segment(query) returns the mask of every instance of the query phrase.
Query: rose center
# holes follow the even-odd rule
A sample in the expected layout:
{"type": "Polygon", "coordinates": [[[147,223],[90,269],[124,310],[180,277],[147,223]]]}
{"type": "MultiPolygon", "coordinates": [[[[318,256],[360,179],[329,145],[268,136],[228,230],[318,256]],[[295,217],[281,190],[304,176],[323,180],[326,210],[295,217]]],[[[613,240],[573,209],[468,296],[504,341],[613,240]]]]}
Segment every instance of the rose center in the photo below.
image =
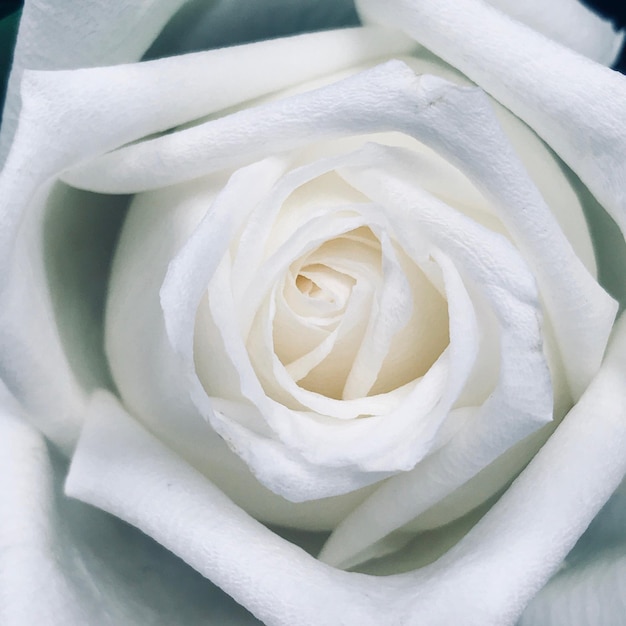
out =
{"type": "Polygon", "coordinates": [[[310,305],[310,313],[319,315],[324,307],[328,313],[338,312],[344,309],[349,298],[353,287],[356,282],[354,278],[327,265],[319,264],[310,264],[302,267],[296,276],[295,285],[302,295],[308,300],[307,304],[310,305]]]}
{"type": "Polygon", "coordinates": [[[273,330],[274,351],[288,373],[301,389],[339,400],[343,400],[388,392],[424,374],[448,343],[447,303],[427,277],[401,249],[387,237],[384,242],[369,228],[361,227],[331,239],[294,261],[284,279],[281,296],[277,299],[273,330]]]}

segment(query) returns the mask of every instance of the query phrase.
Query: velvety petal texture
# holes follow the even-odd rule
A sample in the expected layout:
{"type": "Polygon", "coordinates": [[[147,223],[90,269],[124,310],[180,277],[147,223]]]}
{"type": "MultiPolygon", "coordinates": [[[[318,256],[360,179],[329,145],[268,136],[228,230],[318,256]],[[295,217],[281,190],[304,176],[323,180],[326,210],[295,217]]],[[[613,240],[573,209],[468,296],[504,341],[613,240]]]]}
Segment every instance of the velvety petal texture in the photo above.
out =
{"type": "MultiPolygon", "coordinates": [[[[145,154],[138,160],[126,148],[110,155],[111,185],[128,185],[132,175],[134,188],[177,182],[166,191],[141,193],[135,200],[121,240],[112,277],[107,318],[107,352],[117,387],[133,411],[247,509],[267,520],[292,525],[308,510],[308,528],[333,528],[348,508],[369,495],[361,489],[416,466],[414,483],[407,476],[388,485],[389,492],[430,494],[421,501],[403,496],[413,507],[397,506],[382,529],[369,519],[383,493],[345,520],[341,533],[326,547],[324,558],[345,564],[452,493],[553,416],[553,390],[558,420],[569,405],[570,393],[562,378],[570,373],[581,388],[599,362],[615,315],[615,305],[572,251],[556,220],[515,158],[485,95],[429,76],[418,78],[406,64],[389,63],[306,93],[274,101],[129,147],[145,154]],[[316,261],[298,278],[319,285],[338,276],[331,266],[352,277],[358,312],[371,296],[353,268],[334,265],[336,252],[323,252],[326,243],[367,234],[370,258],[374,244],[387,262],[367,266],[367,280],[382,270],[389,295],[381,291],[379,308],[398,317],[369,317],[360,330],[377,344],[360,343],[341,388],[330,392],[327,383],[310,377],[318,363],[331,353],[343,327],[320,326],[318,302],[314,332],[303,326],[316,350],[306,354],[310,365],[293,381],[293,372],[305,366],[304,355],[282,361],[273,354],[281,335],[271,328],[279,309],[276,280],[305,254],[316,261]],[[379,374],[393,337],[422,303],[403,300],[405,274],[386,232],[429,280],[448,302],[448,312],[437,312],[451,346],[442,342],[419,379],[385,393],[368,393],[379,374]],[[471,216],[487,214],[530,258],[534,273],[504,237],[458,214],[436,197],[415,187],[414,172],[439,166],[445,156],[478,203],[471,216]],[[541,345],[562,316],[587,329],[593,343],[574,361],[552,356],[550,374],[541,345]],[[222,438],[266,488],[299,506],[278,506],[266,492],[249,493],[252,483],[233,456],[228,473],[221,470],[229,455],[222,438]],[[246,166],[231,176],[215,172],[226,162],[233,168],[261,155],[287,153],[246,166]],[[397,145],[400,130],[405,146],[363,145],[362,133],[384,132],[370,137],[397,145]],[[307,138],[312,123],[324,143],[312,149],[307,138]],[[198,436],[203,417],[221,437],[198,436]],[[207,177],[185,185],[192,167],[207,177]],[[131,171],[126,165],[144,163],[148,157],[155,165],[131,171]],[[542,329],[540,305],[554,321],[542,329]],[[563,268],[571,278],[548,274],[549,267],[563,268]],[[524,204],[525,220],[517,218],[514,203],[524,204]],[[333,556],[334,544],[351,553],[333,556]],[[475,127],[464,122],[469,109],[475,127]],[[311,162],[318,154],[339,153],[311,162]],[[312,501],[324,499],[315,513],[312,501]],[[178,168],[181,157],[190,167],[178,168]],[[348,501],[333,499],[350,493],[348,501]]],[[[503,466],[483,490],[472,485],[438,526],[466,513],[509,482],[533,453],[530,448],[503,466]]],[[[76,184],[87,184],[88,169],[82,165],[65,175],[76,184]]],[[[424,176],[435,195],[448,199],[451,189],[424,176]]],[[[563,352],[584,339],[579,331],[559,341],[563,352]]],[[[345,308],[341,325],[357,328],[362,323],[345,308]]],[[[334,353],[333,367],[346,361],[347,342],[334,353]]],[[[343,299],[329,282],[329,304],[343,299]]]]}
{"type": "Polygon", "coordinates": [[[8,626],[39,623],[60,626],[70,624],[96,623],[111,626],[122,624],[147,624],[164,625],[179,622],[190,624],[220,623],[235,626],[250,626],[258,623],[253,617],[172,554],[138,531],[112,516],[68,498],[63,493],[63,484],[67,471],[67,463],[48,446],[42,436],[24,422],[17,404],[3,388],[0,417],[1,477],[0,511],[3,522],[0,528],[0,621],[8,626]]]}
{"type": "Polygon", "coordinates": [[[21,105],[20,85],[24,70],[54,70],[115,64],[138,60],[174,13],[184,4],[184,0],[152,0],[140,3],[111,2],[103,3],[97,0],[90,0],[81,5],[81,10],[77,11],[74,3],[66,1],[33,0],[26,3],[22,14],[3,117],[2,134],[0,145],[0,163],[4,162],[17,125],[21,105]]]}
{"type": "Polygon", "coordinates": [[[274,37],[357,20],[350,3],[274,1],[251,8],[244,2],[88,2],[78,11],[69,2],[30,1],[24,9],[2,135],[0,185],[0,380],[0,447],[3,557],[0,561],[0,621],[8,623],[197,624],[203,623],[293,625],[380,624],[488,626],[611,623],[624,558],[620,490],[583,535],[626,473],[626,323],[603,282],[606,250],[597,255],[586,219],[605,210],[625,230],[626,80],[608,68],[624,38],[575,0],[517,5],[506,0],[356,0],[356,10],[369,26],[274,37]],[[574,610],[576,600],[590,595],[607,600],[574,610]],[[44,590],[37,604],[23,594],[35,586],[44,590]]]}
{"type": "Polygon", "coordinates": [[[136,525],[221,586],[267,624],[337,624],[338,615],[348,623],[379,624],[385,622],[443,625],[454,623],[487,626],[513,624],[532,595],[545,583],[626,471],[624,404],[622,388],[626,334],[623,322],[617,326],[608,358],[587,392],[513,486],[492,510],[457,546],[432,565],[410,573],[381,577],[345,572],[327,566],[272,533],[237,508],[199,474],[140,427],[109,394],[94,396],[89,418],[74,459],[66,489],[72,494],[136,525]],[[602,481],[597,480],[598,469],[602,467],[602,481]]]}
{"type": "Polygon", "coordinates": [[[531,126],[577,174],[624,231],[626,227],[626,200],[623,182],[626,177],[626,128],[623,118],[623,104],[626,98],[626,84],[621,74],[603,67],[544,37],[495,9],[482,0],[396,0],[384,3],[377,0],[357,0],[356,4],[362,17],[366,20],[397,28],[414,36],[416,40],[465,74],[531,126]]]}

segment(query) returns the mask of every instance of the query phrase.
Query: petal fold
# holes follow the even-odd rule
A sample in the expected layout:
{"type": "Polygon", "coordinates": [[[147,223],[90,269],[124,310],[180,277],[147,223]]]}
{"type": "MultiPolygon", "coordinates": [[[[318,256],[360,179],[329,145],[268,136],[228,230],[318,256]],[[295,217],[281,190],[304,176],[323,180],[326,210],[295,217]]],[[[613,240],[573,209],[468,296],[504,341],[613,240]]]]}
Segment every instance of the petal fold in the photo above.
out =
{"type": "Polygon", "coordinates": [[[626,99],[626,77],[583,57],[514,20],[480,0],[356,0],[357,9],[364,20],[396,28],[410,34],[420,43],[465,74],[533,128],[573,170],[625,232],[626,228],[626,126],[623,113],[626,99]]]}
{"type": "Polygon", "coordinates": [[[23,9],[4,111],[0,147],[0,165],[4,160],[12,139],[20,112],[20,85],[24,70],[57,70],[131,62],[139,59],[173,14],[183,5],[185,0],[150,0],[137,4],[116,0],[104,3],[94,0],[88,0],[82,3],[80,13],[70,0],[30,0],[23,9]]]}
{"type": "Polygon", "coordinates": [[[24,420],[18,406],[8,395],[0,383],[0,554],[0,622],[5,626],[23,626],[27,624],[44,624],[54,626],[94,623],[104,626],[139,626],[143,625],[166,626],[181,622],[190,626],[215,623],[243,626],[258,624],[254,618],[213,585],[155,542],[123,522],[94,508],[63,496],[62,486],[67,468],[66,462],[48,446],[42,436],[24,420]]]}
{"type": "Polygon", "coordinates": [[[131,419],[110,394],[96,394],[65,486],[68,493],[105,510],[141,529],[220,586],[269,626],[333,626],[340,622],[378,626],[382,623],[483,626],[512,626],[529,600],[543,586],[626,473],[626,401],[623,395],[623,380],[626,373],[626,323],[620,319],[603,367],[575,408],[509,490],[456,546],[431,565],[403,574],[380,577],[344,572],[325,565],[276,535],[244,513],[210,483],[131,419]]]}

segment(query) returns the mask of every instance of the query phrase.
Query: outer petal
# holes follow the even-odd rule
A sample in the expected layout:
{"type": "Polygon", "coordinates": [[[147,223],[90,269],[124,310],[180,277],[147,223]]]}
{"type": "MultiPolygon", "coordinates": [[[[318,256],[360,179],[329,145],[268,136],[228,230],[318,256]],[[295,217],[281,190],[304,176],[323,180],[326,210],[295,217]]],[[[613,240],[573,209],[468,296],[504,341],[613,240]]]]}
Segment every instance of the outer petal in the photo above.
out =
{"type": "Polygon", "coordinates": [[[282,539],[242,511],[201,475],[140,427],[110,395],[99,394],[94,397],[89,418],[66,485],[67,493],[96,505],[137,526],[223,588],[269,626],[276,624],[287,626],[352,624],[375,625],[375,615],[383,609],[389,600],[383,590],[375,588],[373,579],[336,570],[316,560],[294,545],[282,539]]]}
{"type": "Polygon", "coordinates": [[[551,0],[548,4],[542,0],[526,0],[522,2],[514,0],[486,0],[491,4],[518,20],[551,38],[592,59],[607,66],[612,65],[616,59],[624,39],[624,31],[616,33],[609,21],[605,20],[588,8],[579,0],[551,0]]]}
{"type": "Polygon", "coordinates": [[[0,622],[5,626],[24,626],[28,624],[44,624],[48,626],[71,626],[85,624],[141,626],[145,625],[166,626],[176,623],[201,626],[208,623],[250,626],[257,623],[253,617],[170,553],[122,522],[90,507],[64,497],[61,487],[66,468],[63,460],[49,451],[42,436],[21,419],[15,403],[10,402],[4,389],[0,389],[0,554],[0,622]]]}
{"type": "Polygon", "coordinates": [[[506,626],[513,624],[530,598],[546,582],[626,472],[626,402],[622,394],[626,363],[626,322],[620,319],[607,359],[595,380],[564,422],[506,494],[457,546],[430,566],[404,574],[382,577],[343,572],[326,566],[277,536],[245,514],[201,476],[147,433],[108,395],[96,396],[66,484],[68,493],[100,507],[141,528],[235,597],[269,626],[359,624],[368,625],[393,624],[441,626],[506,626]]]}
{"type": "Polygon", "coordinates": [[[620,74],[588,60],[517,22],[479,0],[356,0],[357,8],[364,19],[404,30],[429,49],[465,74],[526,122],[544,139],[575,172],[624,231],[626,227],[626,125],[623,104],[626,100],[626,78],[620,74]]]}
{"type": "Polygon", "coordinates": [[[29,0],[23,10],[3,118],[2,135],[0,142],[0,165],[4,160],[14,134],[20,110],[19,87],[24,69],[47,69],[51,70],[114,64],[138,60],[170,18],[186,0],[148,0],[137,3],[115,0],[104,2],[97,0],[85,0],[78,11],[75,1],[67,0],[29,0]]]}

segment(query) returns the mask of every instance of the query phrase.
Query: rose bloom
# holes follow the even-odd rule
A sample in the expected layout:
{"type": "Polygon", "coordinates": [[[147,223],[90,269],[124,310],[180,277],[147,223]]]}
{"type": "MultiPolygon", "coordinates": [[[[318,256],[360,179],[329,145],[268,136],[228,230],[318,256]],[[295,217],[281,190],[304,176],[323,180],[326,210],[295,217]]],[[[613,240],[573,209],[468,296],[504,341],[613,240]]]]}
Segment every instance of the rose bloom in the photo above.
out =
{"type": "Polygon", "coordinates": [[[0,187],[0,372],[2,378],[0,616],[1,624],[210,624],[329,625],[616,625],[626,614],[619,590],[626,552],[622,479],[626,469],[626,328],[618,317],[625,290],[626,78],[609,69],[623,40],[610,25],[574,0],[547,3],[468,0],[358,0],[355,7],[340,3],[203,3],[178,1],[54,3],[32,0],[24,8],[3,124],[0,187]]]}

